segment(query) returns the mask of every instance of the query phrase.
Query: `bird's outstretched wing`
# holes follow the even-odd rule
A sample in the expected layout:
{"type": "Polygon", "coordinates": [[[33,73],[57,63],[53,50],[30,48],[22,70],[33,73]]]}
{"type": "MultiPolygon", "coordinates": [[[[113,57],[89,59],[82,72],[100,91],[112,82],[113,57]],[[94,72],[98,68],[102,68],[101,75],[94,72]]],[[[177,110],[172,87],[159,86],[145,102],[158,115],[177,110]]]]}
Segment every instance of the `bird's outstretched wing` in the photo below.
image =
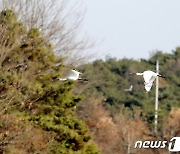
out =
{"type": "Polygon", "coordinates": [[[151,83],[153,83],[157,76],[156,74],[156,76],[155,75],[151,76],[151,77],[149,81],[151,83]]]}
{"type": "Polygon", "coordinates": [[[152,83],[151,82],[147,83],[145,81],[144,86],[145,84],[145,89],[148,93],[149,92],[152,86],[152,83]]]}
{"type": "Polygon", "coordinates": [[[132,91],[133,87],[133,85],[131,85],[129,89],[132,91]]]}
{"type": "Polygon", "coordinates": [[[133,85],[131,85],[128,89],[124,89],[124,91],[132,91],[133,87],[133,85]]]}

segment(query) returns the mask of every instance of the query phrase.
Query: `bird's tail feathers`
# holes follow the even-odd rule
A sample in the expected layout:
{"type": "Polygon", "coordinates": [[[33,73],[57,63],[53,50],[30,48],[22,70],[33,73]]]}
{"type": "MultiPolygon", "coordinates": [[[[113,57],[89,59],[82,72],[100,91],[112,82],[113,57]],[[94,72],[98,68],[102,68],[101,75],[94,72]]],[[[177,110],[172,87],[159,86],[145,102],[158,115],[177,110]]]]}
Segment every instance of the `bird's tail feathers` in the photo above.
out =
{"type": "Polygon", "coordinates": [[[88,79],[86,78],[78,78],[78,80],[83,81],[88,81],[88,79]]]}

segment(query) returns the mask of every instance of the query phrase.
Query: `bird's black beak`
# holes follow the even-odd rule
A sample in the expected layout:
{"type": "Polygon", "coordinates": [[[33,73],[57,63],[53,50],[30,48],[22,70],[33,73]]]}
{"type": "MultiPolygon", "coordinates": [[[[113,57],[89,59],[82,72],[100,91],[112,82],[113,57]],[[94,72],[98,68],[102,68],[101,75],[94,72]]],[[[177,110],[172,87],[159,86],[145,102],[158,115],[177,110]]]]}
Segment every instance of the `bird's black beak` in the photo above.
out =
{"type": "Polygon", "coordinates": [[[161,77],[166,79],[168,77],[162,76],[161,77]]]}
{"type": "Polygon", "coordinates": [[[158,77],[164,78],[168,78],[167,77],[160,75],[158,75],[158,77]]]}

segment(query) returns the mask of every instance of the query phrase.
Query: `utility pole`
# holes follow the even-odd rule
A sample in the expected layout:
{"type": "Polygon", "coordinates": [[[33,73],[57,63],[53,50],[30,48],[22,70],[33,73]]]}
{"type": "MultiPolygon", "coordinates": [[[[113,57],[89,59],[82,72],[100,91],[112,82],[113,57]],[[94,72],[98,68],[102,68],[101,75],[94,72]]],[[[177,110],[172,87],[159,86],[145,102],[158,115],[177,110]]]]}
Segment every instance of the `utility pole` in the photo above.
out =
{"type": "MultiPolygon", "coordinates": [[[[159,82],[159,78],[157,75],[156,80],[156,84],[155,99],[155,119],[154,128],[155,134],[157,134],[157,130],[158,118],[158,96],[159,82]]],[[[159,73],[159,62],[157,59],[156,64],[156,73],[159,73]]]]}

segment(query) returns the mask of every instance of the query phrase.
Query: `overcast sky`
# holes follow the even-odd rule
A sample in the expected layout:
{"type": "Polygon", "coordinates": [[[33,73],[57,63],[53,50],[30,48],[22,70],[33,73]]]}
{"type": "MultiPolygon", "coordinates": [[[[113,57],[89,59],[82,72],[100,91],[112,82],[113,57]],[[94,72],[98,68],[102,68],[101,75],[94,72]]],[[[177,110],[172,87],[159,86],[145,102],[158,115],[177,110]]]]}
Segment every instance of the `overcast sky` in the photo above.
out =
{"type": "Polygon", "coordinates": [[[170,52],[180,45],[180,0],[79,0],[83,3],[86,8],[86,13],[83,24],[82,31],[86,33],[95,40],[99,41],[104,40],[95,50],[102,53],[108,54],[114,57],[121,58],[125,57],[138,59],[139,58],[148,58],[151,51],[161,50],[165,52],[170,52]]]}

